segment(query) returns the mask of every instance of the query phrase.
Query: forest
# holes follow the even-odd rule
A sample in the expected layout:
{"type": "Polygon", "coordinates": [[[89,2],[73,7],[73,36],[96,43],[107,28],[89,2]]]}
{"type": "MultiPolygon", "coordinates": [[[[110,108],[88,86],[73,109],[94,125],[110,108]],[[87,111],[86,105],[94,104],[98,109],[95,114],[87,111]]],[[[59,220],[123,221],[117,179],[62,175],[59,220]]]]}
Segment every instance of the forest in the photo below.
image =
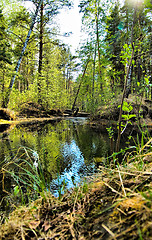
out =
{"type": "MultiPolygon", "coordinates": [[[[0,13],[0,67],[0,105],[18,111],[23,103],[30,101],[37,103],[41,103],[45,108],[57,108],[61,109],[72,108],[78,89],[79,89],[76,105],[82,110],[93,113],[102,105],[107,104],[109,100],[115,98],[123,92],[126,74],[129,66],[129,74],[126,85],[128,93],[135,93],[138,95],[144,95],[147,99],[151,99],[151,83],[152,59],[151,50],[152,46],[151,25],[151,3],[147,1],[146,2],[138,1],[135,3],[126,0],[123,4],[118,1],[104,1],[80,1],[79,9],[82,14],[82,31],[86,33],[88,37],[83,40],[75,54],[71,55],[70,48],[58,39],[59,31],[57,22],[53,21],[62,8],[72,8],[72,2],[68,1],[44,1],[39,9],[35,24],[19,66],[17,67],[27,35],[31,25],[34,13],[22,6],[21,1],[16,1],[14,9],[8,10],[11,6],[11,2],[2,1],[0,13]]],[[[38,1],[33,1],[35,8],[38,7],[38,1]]]]}
{"type": "Polygon", "coordinates": [[[0,149],[0,224],[0,240],[6,239],[39,240],[46,239],[85,240],[106,239],[123,240],[134,239],[147,240],[152,239],[152,191],[151,187],[152,167],[152,140],[151,136],[152,126],[152,0],[79,0],[78,8],[81,19],[81,32],[83,36],[74,52],[69,44],[64,42],[64,38],[70,38],[71,32],[61,33],[58,18],[63,11],[71,11],[74,7],[74,0],[0,0],[0,149]],[[80,180],[81,175],[86,178],[80,180]],[[81,116],[86,116],[85,121],[81,116]],[[74,118],[80,116],[80,119],[74,118]]]}

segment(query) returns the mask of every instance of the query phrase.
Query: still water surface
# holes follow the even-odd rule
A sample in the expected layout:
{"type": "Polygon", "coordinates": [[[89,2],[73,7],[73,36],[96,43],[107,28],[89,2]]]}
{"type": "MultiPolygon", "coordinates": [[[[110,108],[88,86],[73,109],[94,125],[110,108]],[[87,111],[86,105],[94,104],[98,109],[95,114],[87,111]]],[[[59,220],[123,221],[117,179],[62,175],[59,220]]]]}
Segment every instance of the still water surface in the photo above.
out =
{"type": "Polygon", "coordinates": [[[49,179],[50,183],[50,189],[56,196],[58,193],[58,187],[64,180],[68,189],[73,188],[73,183],[76,184],[80,182],[84,177],[96,172],[97,168],[95,159],[105,157],[109,154],[109,141],[107,132],[102,133],[91,128],[87,123],[87,119],[83,118],[73,118],[69,119],[63,120],[60,122],[53,123],[48,123],[44,125],[20,126],[15,127],[14,129],[10,131],[8,136],[0,141],[0,159],[2,160],[10,157],[14,155],[18,148],[21,146],[27,147],[35,151],[35,161],[38,155],[45,175],[49,179]]]}

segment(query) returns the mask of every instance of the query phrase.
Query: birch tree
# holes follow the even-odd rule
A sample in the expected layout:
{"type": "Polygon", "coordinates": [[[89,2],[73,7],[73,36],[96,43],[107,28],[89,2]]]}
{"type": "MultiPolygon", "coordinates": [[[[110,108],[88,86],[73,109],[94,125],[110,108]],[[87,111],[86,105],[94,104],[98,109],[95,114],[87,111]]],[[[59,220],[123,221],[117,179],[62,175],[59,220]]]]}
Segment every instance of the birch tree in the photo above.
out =
{"type": "Polygon", "coordinates": [[[15,72],[12,78],[11,79],[8,89],[6,93],[6,95],[3,107],[7,108],[8,105],[11,92],[12,89],[15,81],[16,76],[18,72],[20,65],[26,49],[31,34],[36,21],[36,19],[38,15],[39,10],[43,0],[40,0],[37,6],[32,22],[28,33],[22,49],[22,51],[17,63],[16,67],[15,68],[15,72]]]}

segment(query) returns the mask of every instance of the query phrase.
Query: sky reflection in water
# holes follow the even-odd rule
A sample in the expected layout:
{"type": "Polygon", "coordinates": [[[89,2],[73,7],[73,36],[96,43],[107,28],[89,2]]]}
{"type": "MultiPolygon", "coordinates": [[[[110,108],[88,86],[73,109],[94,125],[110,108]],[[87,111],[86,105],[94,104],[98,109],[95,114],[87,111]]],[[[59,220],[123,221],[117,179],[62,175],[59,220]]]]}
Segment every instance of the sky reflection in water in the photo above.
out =
{"type": "MultiPolygon", "coordinates": [[[[51,186],[56,185],[59,187],[60,185],[62,188],[63,182],[65,179],[66,187],[67,188],[69,189],[74,187],[74,184],[76,184],[80,183],[85,172],[87,173],[92,172],[96,169],[94,163],[90,164],[89,168],[87,171],[86,166],[84,160],[83,154],[82,153],[77,145],[75,140],[73,140],[69,143],[66,142],[66,143],[62,145],[62,152],[64,159],[68,161],[69,164],[68,165],[64,170],[60,176],[52,181],[51,186]],[[74,182],[73,183],[72,176],[74,180],[74,182]]],[[[57,195],[58,195],[58,191],[55,191],[54,194],[57,195]]]]}

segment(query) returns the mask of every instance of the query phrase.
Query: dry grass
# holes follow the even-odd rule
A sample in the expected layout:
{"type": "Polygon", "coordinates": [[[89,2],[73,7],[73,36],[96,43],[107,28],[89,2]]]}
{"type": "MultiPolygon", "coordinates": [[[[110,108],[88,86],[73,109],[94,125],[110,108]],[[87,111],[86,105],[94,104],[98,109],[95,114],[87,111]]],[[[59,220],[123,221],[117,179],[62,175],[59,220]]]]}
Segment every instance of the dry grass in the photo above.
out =
{"type": "Polygon", "coordinates": [[[0,232],[0,239],[5,239],[9,240],[16,239],[20,239],[24,240],[31,239],[67,239],[78,239],[82,240],[103,239],[142,239],[147,240],[152,239],[152,186],[151,182],[152,174],[152,167],[151,156],[147,159],[147,155],[143,159],[143,166],[141,170],[140,162],[129,162],[126,167],[122,166],[115,168],[110,168],[100,167],[100,172],[88,179],[87,184],[86,183],[82,186],[75,188],[71,193],[67,193],[59,200],[48,193],[28,206],[16,209],[9,217],[1,227],[0,232]]]}

